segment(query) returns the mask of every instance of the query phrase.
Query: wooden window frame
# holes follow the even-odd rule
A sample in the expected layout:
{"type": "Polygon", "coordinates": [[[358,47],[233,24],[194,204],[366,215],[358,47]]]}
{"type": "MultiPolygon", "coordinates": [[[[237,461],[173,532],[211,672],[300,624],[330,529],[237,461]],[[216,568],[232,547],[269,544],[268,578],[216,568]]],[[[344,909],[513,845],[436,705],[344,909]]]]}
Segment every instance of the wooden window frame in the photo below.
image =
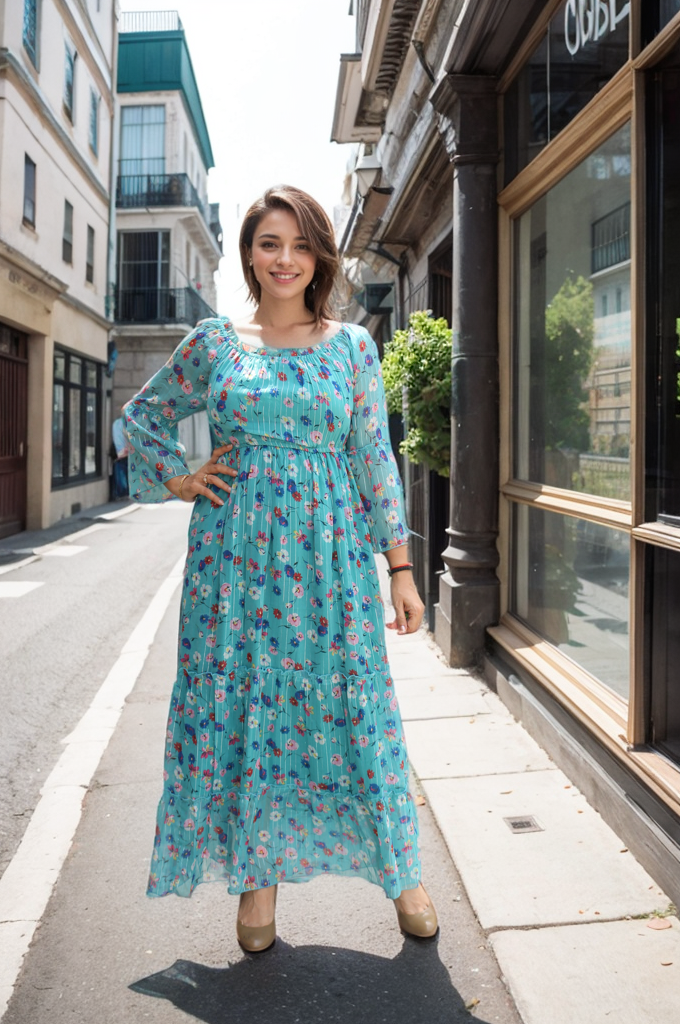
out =
{"type": "MultiPolygon", "coordinates": [[[[644,522],[644,383],[641,379],[645,346],[645,132],[643,72],[657,65],[680,40],[680,14],[676,15],[647,47],[640,47],[640,0],[631,0],[631,44],[629,61],[515,179],[499,192],[499,284],[500,444],[499,576],[501,583],[501,616],[499,626],[490,628],[488,634],[633,771],[676,813],[680,813],[680,768],[646,744],[646,691],[643,623],[645,554],[649,543],[680,551],[680,530],[660,522],[644,522]],[[631,122],[631,501],[624,502],[515,479],[512,470],[513,223],[625,123],[631,122]],[[627,703],[509,611],[512,507],[517,503],[606,525],[630,535],[630,689],[627,703]]],[[[534,49],[561,0],[547,6],[499,83],[499,100],[534,49]]]]}

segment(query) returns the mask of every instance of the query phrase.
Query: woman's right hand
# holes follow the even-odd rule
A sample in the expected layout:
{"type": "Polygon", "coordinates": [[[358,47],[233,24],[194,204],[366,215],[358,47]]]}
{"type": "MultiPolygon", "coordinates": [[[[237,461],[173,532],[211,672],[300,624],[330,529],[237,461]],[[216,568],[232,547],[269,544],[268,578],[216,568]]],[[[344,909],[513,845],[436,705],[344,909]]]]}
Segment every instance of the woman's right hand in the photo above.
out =
{"type": "MultiPolygon", "coordinates": [[[[225,444],[214,449],[209,460],[194,473],[185,477],[182,486],[182,500],[187,501],[193,501],[200,493],[219,505],[223,505],[224,501],[210,488],[210,484],[229,494],[231,490],[231,485],[222,479],[222,475],[233,477],[238,476],[238,470],[218,462],[219,458],[233,448],[233,444],[225,444]]],[[[166,484],[175,496],[179,496],[179,486],[182,480],[181,476],[167,480],[166,484]]]]}

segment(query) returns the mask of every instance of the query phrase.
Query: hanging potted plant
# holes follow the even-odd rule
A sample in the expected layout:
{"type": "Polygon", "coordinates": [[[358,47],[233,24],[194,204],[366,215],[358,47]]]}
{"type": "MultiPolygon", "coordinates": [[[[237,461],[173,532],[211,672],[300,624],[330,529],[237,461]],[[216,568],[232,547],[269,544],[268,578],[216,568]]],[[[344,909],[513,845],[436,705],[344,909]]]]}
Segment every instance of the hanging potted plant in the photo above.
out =
{"type": "Polygon", "coordinates": [[[407,405],[406,421],[407,433],[398,450],[413,463],[423,464],[445,478],[450,475],[450,417],[452,332],[445,318],[434,319],[428,310],[414,312],[410,315],[407,328],[396,332],[386,346],[382,365],[388,411],[392,413],[401,413],[407,405]]]}

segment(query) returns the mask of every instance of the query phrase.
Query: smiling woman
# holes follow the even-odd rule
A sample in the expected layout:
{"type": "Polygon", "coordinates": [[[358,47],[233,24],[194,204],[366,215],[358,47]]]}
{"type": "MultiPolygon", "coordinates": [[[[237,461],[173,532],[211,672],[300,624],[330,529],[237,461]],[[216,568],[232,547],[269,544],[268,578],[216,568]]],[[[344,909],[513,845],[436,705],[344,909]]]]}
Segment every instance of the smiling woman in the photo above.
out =
{"type": "Polygon", "coordinates": [[[265,309],[257,312],[265,314],[270,301],[267,297],[271,283],[282,285],[293,282],[296,287],[271,293],[276,305],[279,299],[303,298],[305,319],[312,313],[317,326],[332,316],[329,301],[338,270],[339,263],[332,225],[322,208],[303,192],[290,186],[281,186],[270,189],[250,207],[244,219],[239,240],[242,267],[250,298],[265,309]]]}
{"type": "Polygon", "coordinates": [[[270,947],[276,938],[274,911],[278,884],[328,874],[362,877],[380,886],[395,903],[401,929],[424,939],[437,933],[437,915],[421,883],[417,812],[408,785],[408,757],[386,649],[384,618],[374,552],[387,557],[396,619],[387,626],[402,635],[418,630],[424,610],[410,571],[402,489],[390,443],[378,351],[365,329],[333,320],[329,300],[339,262],[332,227],[321,206],[299,189],[281,186],[270,190],[248,210],[241,234],[241,256],[247,284],[256,307],[251,317],[238,325],[222,317],[200,323],[128,407],[130,493],[139,501],[159,501],[173,495],[194,502],[180,628],[178,668],[167,731],[165,788],[160,803],[148,893],[189,896],[200,882],[223,880],[240,899],[236,933],[243,948],[254,953],[270,947]],[[214,449],[210,462],[190,474],[177,435],[177,421],[199,409],[207,409],[214,449]]]}

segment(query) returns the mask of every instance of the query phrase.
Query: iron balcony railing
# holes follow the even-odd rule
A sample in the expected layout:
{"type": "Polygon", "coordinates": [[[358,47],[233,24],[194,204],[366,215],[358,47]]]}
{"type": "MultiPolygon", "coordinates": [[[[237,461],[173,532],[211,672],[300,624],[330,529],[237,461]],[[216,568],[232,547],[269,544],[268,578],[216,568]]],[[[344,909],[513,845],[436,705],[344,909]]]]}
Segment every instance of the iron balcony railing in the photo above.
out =
{"type": "Polygon", "coordinates": [[[177,11],[167,10],[165,11],[139,12],[121,12],[119,22],[119,33],[183,31],[183,27],[177,11]]]}
{"type": "Polygon", "coordinates": [[[119,175],[117,181],[116,204],[119,209],[129,209],[168,206],[182,206],[198,208],[222,251],[222,230],[219,220],[219,204],[204,204],[187,174],[181,173],[153,174],[119,175]]]}
{"type": "Polygon", "coordinates": [[[128,288],[116,290],[115,319],[117,323],[182,323],[193,327],[199,320],[216,315],[214,311],[195,290],[188,288],[128,288]]]}

